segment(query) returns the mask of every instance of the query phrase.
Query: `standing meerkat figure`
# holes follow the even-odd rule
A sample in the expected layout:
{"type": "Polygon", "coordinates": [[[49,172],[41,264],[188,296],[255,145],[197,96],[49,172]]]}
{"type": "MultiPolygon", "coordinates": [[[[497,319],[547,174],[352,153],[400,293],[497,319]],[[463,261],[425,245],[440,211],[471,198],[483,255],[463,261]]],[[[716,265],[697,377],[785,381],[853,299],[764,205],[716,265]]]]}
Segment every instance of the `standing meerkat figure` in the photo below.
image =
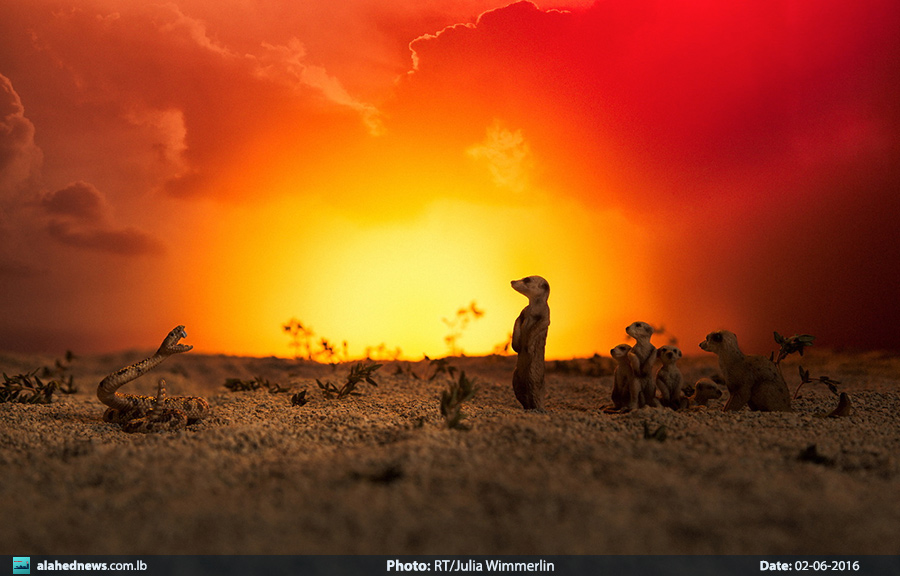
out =
{"type": "Polygon", "coordinates": [[[660,401],[662,405],[674,409],[679,409],[684,397],[683,389],[684,379],[676,363],[682,356],[681,350],[675,346],[667,345],[657,349],[658,356],[662,363],[661,367],[657,370],[655,379],[656,385],[661,394],[660,401]]]}
{"type": "Polygon", "coordinates": [[[724,407],[724,411],[736,411],[748,405],[751,410],[768,411],[791,411],[789,391],[781,373],[770,359],[756,355],[744,355],[740,349],[735,334],[726,330],[709,333],[704,341],[699,344],[701,349],[717,354],[720,368],[730,394],[729,398],[724,407]]]}
{"type": "Polygon", "coordinates": [[[511,281],[512,288],[527,297],[529,302],[517,318],[514,325],[511,344],[514,351],[518,354],[516,368],[513,375],[513,387],[516,398],[526,410],[544,410],[544,356],[547,334],[550,321],[550,310],[547,302],[550,290],[549,283],[541,276],[530,276],[517,280],[511,281]]]}
{"type": "Polygon", "coordinates": [[[641,390],[635,374],[638,369],[638,359],[631,353],[632,347],[627,344],[620,344],[610,350],[611,357],[617,361],[617,366],[614,373],[614,383],[612,393],[613,405],[601,408],[605,412],[622,412],[637,409],[641,390]]]}
{"type": "Polygon", "coordinates": [[[636,321],[624,329],[628,335],[636,340],[631,352],[638,360],[638,369],[635,374],[640,384],[641,392],[639,403],[639,407],[648,406],[658,406],[659,404],[656,398],[656,385],[653,378],[652,369],[657,357],[657,348],[650,343],[650,338],[654,331],[650,325],[644,322],[636,321]]]}

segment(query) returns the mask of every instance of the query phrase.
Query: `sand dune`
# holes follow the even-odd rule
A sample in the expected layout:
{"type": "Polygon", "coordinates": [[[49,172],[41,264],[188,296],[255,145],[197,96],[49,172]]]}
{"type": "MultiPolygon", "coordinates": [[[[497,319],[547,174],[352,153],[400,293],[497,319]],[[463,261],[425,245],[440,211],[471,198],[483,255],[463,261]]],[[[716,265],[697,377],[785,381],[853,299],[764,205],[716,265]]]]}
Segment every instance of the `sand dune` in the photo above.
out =
{"type": "MultiPolygon", "coordinates": [[[[190,353],[166,360],[154,373],[126,386],[123,391],[153,393],[157,376],[166,377],[170,394],[201,394],[211,402],[213,416],[182,431],[131,436],[100,420],[104,408],[95,397],[96,383],[109,372],[150,354],[140,351],[75,359],[72,368],[78,393],[56,395],[50,405],[0,404],[0,516],[0,541],[7,553],[56,554],[302,554],[325,553],[424,554],[435,553],[634,554],[655,553],[802,554],[898,554],[900,526],[900,361],[886,354],[846,355],[813,350],[799,361],[815,375],[830,375],[854,400],[855,414],[847,418],[818,418],[837,404],[824,385],[805,385],[792,413],[721,413],[722,400],[696,413],[647,408],[625,415],[601,415],[596,409],[610,398],[609,362],[575,361],[548,365],[549,411],[541,414],[523,412],[514,399],[510,383],[514,357],[456,358],[449,362],[477,380],[477,397],[465,406],[469,431],[449,430],[440,415],[438,397],[450,380],[443,374],[430,381],[412,377],[426,374],[427,363],[388,363],[376,373],[377,387],[362,385],[362,396],[338,400],[323,397],[313,379],[343,379],[350,365],[329,366],[276,358],[243,358],[190,353]],[[289,393],[226,390],[225,379],[260,376],[295,391],[306,389],[310,403],[292,407],[289,393]],[[665,440],[645,439],[645,427],[653,431],[665,426],[665,440]]],[[[0,370],[11,375],[54,363],[53,357],[0,354],[0,370]]],[[[681,367],[689,381],[717,372],[714,356],[682,359],[681,367]]],[[[799,383],[793,356],[783,367],[791,390],[799,383]]]]}

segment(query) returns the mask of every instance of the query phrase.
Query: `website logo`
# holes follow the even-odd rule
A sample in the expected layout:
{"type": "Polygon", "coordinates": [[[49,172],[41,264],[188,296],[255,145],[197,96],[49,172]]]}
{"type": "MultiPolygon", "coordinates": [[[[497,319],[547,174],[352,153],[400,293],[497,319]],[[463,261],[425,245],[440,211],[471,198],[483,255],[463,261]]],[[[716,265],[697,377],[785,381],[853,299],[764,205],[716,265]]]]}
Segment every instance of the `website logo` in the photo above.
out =
{"type": "Polygon", "coordinates": [[[30,574],[30,557],[13,557],[13,574],[30,574]]]}

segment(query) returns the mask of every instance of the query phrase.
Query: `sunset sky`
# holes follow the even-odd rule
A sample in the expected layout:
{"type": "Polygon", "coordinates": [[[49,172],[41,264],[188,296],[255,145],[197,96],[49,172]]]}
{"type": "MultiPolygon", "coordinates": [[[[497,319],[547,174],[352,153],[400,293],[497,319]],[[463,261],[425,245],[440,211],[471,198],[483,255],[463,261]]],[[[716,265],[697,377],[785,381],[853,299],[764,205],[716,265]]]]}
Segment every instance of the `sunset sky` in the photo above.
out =
{"type": "Polygon", "coordinates": [[[725,327],[736,333],[746,353],[773,350],[772,332],[814,334],[821,347],[900,350],[900,8],[896,0],[764,0],[749,2],[682,0],[616,0],[505,4],[488,0],[346,0],[335,2],[256,0],[5,0],[0,3],[0,350],[84,353],[155,347],[170,328],[181,323],[199,352],[257,355],[290,355],[282,324],[294,316],[332,342],[348,341],[352,356],[382,343],[412,359],[445,354],[446,319],[474,300],[486,315],[470,324],[457,343],[467,354],[485,354],[504,342],[525,299],[510,288],[510,280],[537,273],[551,282],[548,357],[588,356],[627,341],[623,327],[638,319],[660,327],[690,355],[707,332],[725,327]]]}

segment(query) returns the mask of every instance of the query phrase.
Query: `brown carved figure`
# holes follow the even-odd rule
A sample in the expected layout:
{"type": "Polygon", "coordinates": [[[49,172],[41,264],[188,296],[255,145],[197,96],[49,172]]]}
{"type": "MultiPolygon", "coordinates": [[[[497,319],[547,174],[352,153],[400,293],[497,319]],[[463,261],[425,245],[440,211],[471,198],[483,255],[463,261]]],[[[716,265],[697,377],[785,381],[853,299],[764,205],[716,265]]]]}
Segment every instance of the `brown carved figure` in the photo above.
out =
{"type": "Polygon", "coordinates": [[[620,344],[610,350],[610,354],[617,363],[614,374],[612,396],[613,405],[602,406],[601,411],[611,413],[626,412],[637,408],[641,392],[639,383],[636,377],[636,372],[638,368],[638,359],[631,353],[632,347],[627,344],[620,344]]]}
{"type": "Polygon", "coordinates": [[[514,351],[518,354],[516,368],[513,375],[513,387],[516,398],[526,410],[544,410],[544,357],[547,334],[550,321],[550,313],[547,301],[550,289],[548,281],[539,276],[531,276],[510,282],[512,288],[526,296],[529,302],[515,321],[511,344],[514,351]]]}
{"type": "Polygon", "coordinates": [[[695,383],[693,393],[689,396],[683,397],[680,404],[682,409],[707,408],[709,400],[718,399],[722,397],[722,392],[717,383],[713,380],[709,378],[701,378],[695,383]]]}
{"type": "Polygon", "coordinates": [[[652,368],[657,358],[657,348],[649,341],[655,330],[646,322],[637,321],[629,325],[625,330],[627,335],[637,340],[630,353],[636,357],[638,362],[635,376],[639,383],[641,391],[637,407],[650,406],[655,407],[659,405],[656,395],[656,385],[652,368]]]}
{"type": "Polygon", "coordinates": [[[657,355],[662,364],[655,374],[656,386],[660,393],[660,403],[664,406],[677,410],[685,397],[683,390],[684,382],[683,376],[676,363],[682,356],[681,350],[672,344],[657,348],[657,355]]]}
{"type": "Polygon", "coordinates": [[[746,355],[740,350],[735,334],[725,329],[707,335],[706,340],[700,343],[701,349],[717,354],[720,368],[730,395],[723,411],[735,411],[747,406],[752,410],[767,411],[791,411],[790,394],[782,375],[775,364],[770,359],[756,355],[746,355]]]}

